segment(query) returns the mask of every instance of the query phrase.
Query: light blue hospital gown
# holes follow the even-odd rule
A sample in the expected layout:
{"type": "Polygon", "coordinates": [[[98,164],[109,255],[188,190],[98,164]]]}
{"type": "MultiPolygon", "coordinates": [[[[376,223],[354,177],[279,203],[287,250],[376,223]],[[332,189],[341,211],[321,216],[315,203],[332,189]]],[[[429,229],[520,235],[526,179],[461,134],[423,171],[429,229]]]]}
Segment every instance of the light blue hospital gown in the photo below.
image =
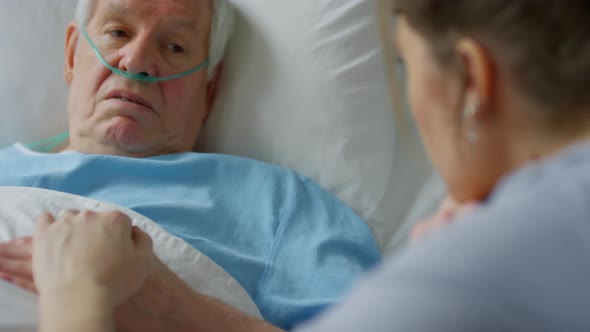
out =
{"type": "Polygon", "coordinates": [[[43,188],[87,197],[127,207],[151,219],[172,234],[179,237],[208,256],[236,279],[254,300],[266,320],[281,328],[288,329],[298,322],[313,316],[327,305],[334,304],[362,273],[380,260],[378,247],[367,225],[342,203],[310,180],[293,172],[255,161],[229,156],[188,153],[141,159],[99,155],[86,155],[75,152],[56,154],[38,154],[18,144],[0,151],[0,186],[19,186],[43,188]]]}
{"type": "Polygon", "coordinates": [[[320,320],[301,327],[297,332],[527,332],[590,332],[590,144],[575,147],[548,161],[525,168],[504,180],[481,210],[463,218],[418,246],[388,261],[345,300],[345,304],[336,308],[320,320]]]}

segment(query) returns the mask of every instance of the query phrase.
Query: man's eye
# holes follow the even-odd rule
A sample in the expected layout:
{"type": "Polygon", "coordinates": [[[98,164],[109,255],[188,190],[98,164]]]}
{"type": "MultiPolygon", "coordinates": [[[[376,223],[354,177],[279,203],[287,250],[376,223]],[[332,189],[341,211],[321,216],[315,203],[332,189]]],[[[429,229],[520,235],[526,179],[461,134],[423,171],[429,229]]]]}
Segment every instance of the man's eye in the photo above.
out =
{"type": "Polygon", "coordinates": [[[183,48],[177,44],[171,43],[170,42],[167,47],[171,52],[180,54],[185,52],[184,48],[183,48]]]}
{"type": "Polygon", "coordinates": [[[123,30],[117,29],[113,30],[112,30],[108,33],[113,37],[118,38],[122,38],[127,37],[127,33],[123,30]]]}

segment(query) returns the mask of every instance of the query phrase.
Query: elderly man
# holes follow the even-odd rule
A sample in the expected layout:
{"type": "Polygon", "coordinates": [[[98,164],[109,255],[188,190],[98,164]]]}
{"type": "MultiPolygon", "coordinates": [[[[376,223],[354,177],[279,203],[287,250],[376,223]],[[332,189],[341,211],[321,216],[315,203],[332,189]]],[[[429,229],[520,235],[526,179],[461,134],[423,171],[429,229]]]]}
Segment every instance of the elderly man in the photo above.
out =
{"type": "MultiPolygon", "coordinates": [[[[222,0],[79,0],[78,21],[67,28],[64,75],[71,89],[68,103],[70,134],[66,147],[52,153],[39,153],[19,144],[0,152],[0,185],[43,188],[87,197],[120,205],[146,216],[212,259],[235,278],[253,299],[268,322],[285,329],[315,314],[323,307],[335,302],[360,274],[379,260],[378,248],[368,228],[350,209],[309,180],[292,172],[257,162],[228,156],[203,155],[192,152],[201,127],[211,109],[218,74],[217,61],[220,57],[219,32],[223,30],[219,17],[228,5],[222,0]]],[[[118,325],[125,330],[181,331],[183,327],[193,329],[200,326],[212,331],[227,330],[226,319],[233,311],[222,303],[194,292],[161,265],[133,300],[121,307],[118,313],[118,325]]],[[[2,246],[0,250],[0,277],[31,288],[29,242],[21,241],[2,246]]]]}

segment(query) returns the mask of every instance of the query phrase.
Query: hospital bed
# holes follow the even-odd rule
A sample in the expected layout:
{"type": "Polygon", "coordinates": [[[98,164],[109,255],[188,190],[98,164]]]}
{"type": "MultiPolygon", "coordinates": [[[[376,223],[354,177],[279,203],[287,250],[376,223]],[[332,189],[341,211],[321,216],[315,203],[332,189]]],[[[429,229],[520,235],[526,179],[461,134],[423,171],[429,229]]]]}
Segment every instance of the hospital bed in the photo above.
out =
{"type": "MultiPolygon", "coordinates": [[[[406,117],[395,116],[393,109],[399,114],[407,114],[400,82],[404,74],[391,75],[384,59],[395,56],[388,42],[383,42],[393,30],[379,26],[377,17],[384,12],[377,0],[231,0],[238,12],[235,33],[226,58],[220,92],[213,112],[205,127],[198,150],[253,158],[293,169],[314,179],[352,207],[369,225],[385,254],[392,254],[404,246],[411,225],[436,207],[444,194],[444,187],[427,160],[416,132],[406,117]]],[[[62,79],[63,38],[66,25],[72,19],[76,0],[3,0],[0,13],[0,60],[4,65],[0,80],[0,147],[17,142],[31,143],[67,131],[66,103],[68,90],[62,79]]],[[[23,234],[27,229],[4,226],[0,225],[0,242],[23,234]]],[[[11,197],[0,190],[0,196],[14,200],[20,198],[34,205],[32,198],[40,194],[21,191],[11,197]]],[[[0,331],[7,327],[5,305],[0,298],[0,331]]],[[[104,207],[104,203],[85,200],[79,204],[104,207]]],[[[54,193],[66,202],[80,199],[54,193]]],[[[234,294],[241,294],[238,285],[234,294]]],[[[203,257],[204,264],[211,264],[203,257]]]]}

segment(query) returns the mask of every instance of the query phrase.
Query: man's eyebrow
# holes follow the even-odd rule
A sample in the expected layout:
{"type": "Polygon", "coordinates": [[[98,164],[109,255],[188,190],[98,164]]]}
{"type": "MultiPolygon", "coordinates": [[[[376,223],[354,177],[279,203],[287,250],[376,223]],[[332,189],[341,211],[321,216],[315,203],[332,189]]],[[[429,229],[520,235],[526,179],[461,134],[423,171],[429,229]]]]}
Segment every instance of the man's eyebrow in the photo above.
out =
{"type": "MultiPolygon", "coordinates": [[[[135,13],[125,6],[115,3],[109,3],[106,9],[105,18],[120,17],[133,16],[135,13]]],[[[197,24],[195,21],[181,18],[170,18],[167,23],[172,27],[184,29],[189,30],[197,30],[197,24]]]]}
{"type": "Polygon", "coordinates": [[[116,3],[110,2],[112,3],[109,3],[106,10],[107,10],[107,15],[111,16],[118,15],[126,15],[130,14],[130,12],[128,8],[122,5],[116,3]]]}
{"type": "Polygon", "coordinates": [[[197,24],[195,21],[191,20],[182,19],[171,18],[166,24],[172,27],[177,28],[194,31],[197,30],[197,24]]]}
{"type": "Polygon", "coordinates": [[[126,17],[133,16],[134,13],[124,6],[116,3],[111,2],[107,6],[103,12],[99,16],[98,14],[96,18],[100,24],[103,24],[110,20],[115,19],[120,19],[126,17]]]}

